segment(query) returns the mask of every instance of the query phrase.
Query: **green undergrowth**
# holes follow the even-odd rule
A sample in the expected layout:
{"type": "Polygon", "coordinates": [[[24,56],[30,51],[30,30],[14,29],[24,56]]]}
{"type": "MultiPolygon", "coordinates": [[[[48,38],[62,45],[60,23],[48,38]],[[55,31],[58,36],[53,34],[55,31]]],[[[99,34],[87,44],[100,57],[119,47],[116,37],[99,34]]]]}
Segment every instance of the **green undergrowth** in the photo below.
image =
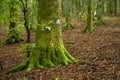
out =
{"type": "Polygon", "coordinates": [[[67,42],[68,45],[72,45],[75,44],[75,41],[71,41],[67,42]]]}
{"type": "Polygon", "coordinates": [[[17,50],[20,52],[22,52],[26,54],[28,58],[30,55],[30,53],[35,46],[35,43],[25,43],[27,44],[22,44],[20,48],[17,50]]]}

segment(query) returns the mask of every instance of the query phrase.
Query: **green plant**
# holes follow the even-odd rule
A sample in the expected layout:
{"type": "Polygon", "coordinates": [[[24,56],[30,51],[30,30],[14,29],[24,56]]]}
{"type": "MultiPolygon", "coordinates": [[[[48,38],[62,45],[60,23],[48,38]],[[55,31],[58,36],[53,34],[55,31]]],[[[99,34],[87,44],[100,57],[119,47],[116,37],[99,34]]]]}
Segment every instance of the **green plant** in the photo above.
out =
{"type": "Polygon", "coordinates": [[[72,45],[75,44],[75,41],[71,41],[67,42],[68,45],[72,45]]]}
{"type": "Polygon", "coordinates": [[[55,80],[60,80],[60,78],[55,78],[55,80]]]}
{"type": "Polygon", "coordinates": [[[10,43],[16,43],[21,41],[22,40],[21,37],[21,31],[17,26],[16,28],[10,29],[9,33],[7,37],[7,41],[6,39],[5,44],[10,43]]]}

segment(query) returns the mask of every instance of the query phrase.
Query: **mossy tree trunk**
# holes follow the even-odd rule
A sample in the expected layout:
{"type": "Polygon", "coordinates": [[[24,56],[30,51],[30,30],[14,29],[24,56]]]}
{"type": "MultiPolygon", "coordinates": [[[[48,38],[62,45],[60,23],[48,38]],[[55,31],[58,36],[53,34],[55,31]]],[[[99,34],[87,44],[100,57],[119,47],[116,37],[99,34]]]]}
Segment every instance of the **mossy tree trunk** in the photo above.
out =
{"type": "Polygon", "coordinates": [[[76,10],[77,14],[76,12],[78,18],[82,18],[83,16],[83,5],[82,7],[83,3],[82,5],[82,0],[76,0],[76,8],[77,12],[76,10]]]}
{"type": "Polygon", "coordinates": [[[9,6],[10,10],[9,8],[10,14],[10,18],[9,31],[7,38],[5,42],[5,44],[12,43],[16,43],[21,41],[22,40],[21,37],[20,33],[18,29],[17,21],[17,19],[18,21],[17,16],[18,11],[17,13],[18,9],[17,1],[15,0],[10,0],[10,5],[9,6]]]}
{"type": "Polygon", "coordinates": [[[64,27],[63,26],[63,30],[66,29],[72,29],[73,27],[71,22],[71,18],[72,10],[73,9],[72,6],[72,1],[74,0],[64,0],[63,3],[63,12],[65,16],[66,23],[64,27]]]}
{"type": "Polygon", "coordinates": [[[113,7],[113,0],[107,0],[107,10],[108,16],[111,16],[112,18],[113,14],[113,10],[114,12],[113,7]]]}
{"type": "Polygon", "coordinates": [[[59,19],[59,14],[61,9],[60,6],[60,1],[62,0],[38,0],[38,24],[36,32],[36,45],[34,49],[33,50],[32,54],[23,62],[19,65],[14,68],[11,69],[6,72],[7,73],[9,73],[19,71],[25,69],[27,69],[28,72],[32,69],[36,67],[37,68],[52,67],[56,65],[67,65],[75,62],[76,61],[68,52],[65,48],[63,43],[61,29],[59,19]]]}
{"type": "Polygon", "coordinates": [[[73,29],[73,27],[71,21],[71,17],[69,13],[65,15],[66,24],[65,25],[63,28],[63,30],[66,29],[73,29]]]}
{"type": "Polygon", "coordinates": [[[93,16],[92,13],[92,1],[90,0],[88,0],[87,4],[88,2],[88,5],[87,10],[88,8],[87,15],[87,25],[84,31],[86,33],[87,33],[91,32],[95,30],[93,26],[92,17],[93,16]]]}
{"type": "Polygon", "coordinates": [[[96,10],[96,17],[95,24],[99,26],[101,25],[105,25],[104,21],[103,20],[104,8],[104,0],[98,0],[96,10]]]}
{"type": "Polygon", "coordinates": [[[118,5],[119,3],[118,7],[118,11],[120,14],[120,0],[118,0],[118,5]]]}
{"type": "Polygon", "coordinates": [[[117,13],[117,4],[118,6],[117,0],[114,0],[114,14],[116,17],[117,13]]]}

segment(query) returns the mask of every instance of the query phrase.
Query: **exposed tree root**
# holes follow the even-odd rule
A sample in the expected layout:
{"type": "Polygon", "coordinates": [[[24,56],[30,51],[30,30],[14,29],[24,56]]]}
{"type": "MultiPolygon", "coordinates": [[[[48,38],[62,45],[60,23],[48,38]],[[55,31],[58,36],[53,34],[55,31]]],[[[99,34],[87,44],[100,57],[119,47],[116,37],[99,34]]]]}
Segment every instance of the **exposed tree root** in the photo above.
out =
{"type": "Polygon", "coordinates": [[[21,63],[17,66],[5,72],[5,74],[7,74],[19,71],[24,70],[26,67],[27,69],[27,66],[28,62],[27,64],[28,60],[25,61],[21,63]]]}
{"type": "Polygon", "coordinates": [[[28,72],[29,72],[34,68],[42,68],[49,67],[53,67],[57,65],[68,65],[73,63],[77,61],[67,52],[65,48],[61,49],[55,49],[57,50],[50,53],[46,53],[48,54],[50,54],[45,57],[43,55],[32,52],[34,53],[28,57],[25,61],[21,63],[17,66],[5,72],[5,74],[7,74],[19,71],[26,70],[28,72]],[[43,57],[45,58],[40,58],[43,57]]]}

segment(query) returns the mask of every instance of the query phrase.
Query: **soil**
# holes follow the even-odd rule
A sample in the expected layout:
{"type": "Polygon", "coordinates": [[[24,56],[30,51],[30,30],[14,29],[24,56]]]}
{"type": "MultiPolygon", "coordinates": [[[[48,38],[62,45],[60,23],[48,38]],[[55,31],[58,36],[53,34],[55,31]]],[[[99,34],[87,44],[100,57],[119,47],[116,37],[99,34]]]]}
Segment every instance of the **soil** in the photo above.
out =
{"type": "MultiPolygon", "coordinates": [[[[70,30],[64,30],[63,33],[63,37],[64,43],[66,48],[73,57],[79,60],[81,60],[81,62],[79,62],[72,64],[68,66],[56,66],[52,68],[38,69],[33,69],[30,73],[26,73],[26,71],[22,71],[14,73],[8,74],[4,74],[5,71],[17,65],[21,62],[26,59],[26,55],[25,53],[20,51],[21,45],[24,45],[25,43],[26,34],[24,30],[22,33],[22,34],[24,41],[20,43],[11,44],[7,45],[0,45],[0,80],[120,80],[120,18],[109,18],[105,20],[106,25],[100,26],[95,26],[95,32],[89,34],[87,33],[82,33],[82,32],[85,28],[85,21],[74,18],[72,18],[72,23],[74,27],[74,29],[70,30]]],[[[5,40],[7,32],[7,29],[3,27],[0,27],[0,42],[2,42],[5,40]]],[[[32,33],[31,38],[31,43],[35,42],[34,33],[32,33]]],[[[63,19],[61,21],[63,25],[65,23],[63,19]]]]}

